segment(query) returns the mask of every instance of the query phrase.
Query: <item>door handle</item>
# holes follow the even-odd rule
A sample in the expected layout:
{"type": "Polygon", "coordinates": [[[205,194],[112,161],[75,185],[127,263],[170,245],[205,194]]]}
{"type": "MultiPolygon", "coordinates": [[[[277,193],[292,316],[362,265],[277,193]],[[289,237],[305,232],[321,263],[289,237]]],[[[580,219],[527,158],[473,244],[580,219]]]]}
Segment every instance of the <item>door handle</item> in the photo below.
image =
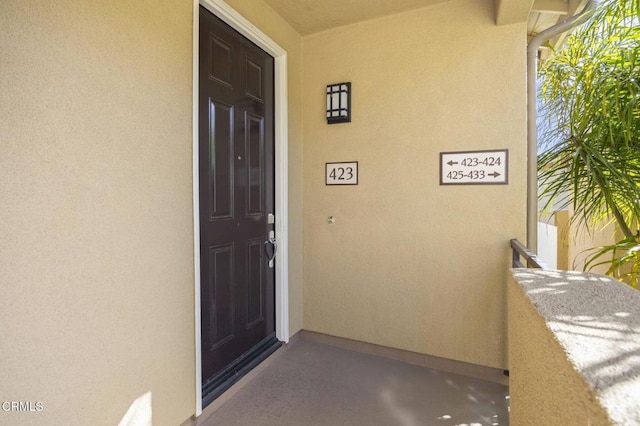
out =
{"type": "Polygon", "coordinates": [[[275,232],[273,230],[269,232],[268,240],[264,242],[265,253],[267,257],[269,269],[274,267],[274,259],[276,255],[277,249],[277,244],[275,236],[275,232]],[[273,247],[271,255],[267,247],[270,245],[273,247]]]}

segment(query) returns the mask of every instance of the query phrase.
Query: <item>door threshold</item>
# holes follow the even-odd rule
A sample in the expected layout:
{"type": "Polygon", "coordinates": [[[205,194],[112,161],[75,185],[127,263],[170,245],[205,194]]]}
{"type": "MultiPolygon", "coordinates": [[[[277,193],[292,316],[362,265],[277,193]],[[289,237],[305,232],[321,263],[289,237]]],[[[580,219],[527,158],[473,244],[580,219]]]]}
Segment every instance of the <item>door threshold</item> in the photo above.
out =
{"type": "Polygon", "coordinates": [[[202,390],[203,399],[202,404],[203,408],[207,406],[221,395],[280,347],[283,344],[273,334],[259,343],[228,366],[203,385],[202,390]]]}

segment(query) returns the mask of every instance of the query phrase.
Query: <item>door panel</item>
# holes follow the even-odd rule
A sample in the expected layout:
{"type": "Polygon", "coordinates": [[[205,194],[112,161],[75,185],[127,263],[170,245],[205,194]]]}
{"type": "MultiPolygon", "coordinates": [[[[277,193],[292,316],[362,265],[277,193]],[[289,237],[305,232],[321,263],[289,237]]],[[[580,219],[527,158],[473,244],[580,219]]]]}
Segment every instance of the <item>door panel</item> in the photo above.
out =
{"type": "Polygon", "coordinates": [[[232,106],[210,100],[209,102],[210,108],[209,127],[211,131],[209,143],[209,184],[211,188],[210,197],[210,219],[233,218],[234,174],[234,163],[233,159],[234,151],[233,141],[234,117],[232,106]]]}
{"type": "Polygon", "coordinates": [[[211,53],[208,59],[209,68],[211,77],[224,85],[232,87],[232,53],[231,55],[232,47],[213,33],[209,33],[210,43],[209,48],[211,53]]]}
{"type": "Polygon", "coordinates": [[[234,249],[233,244],[228,244],[223,246],[211,247],[208,261],[211,269],[211,280],[207,284],[210,290],[208,301],[208,308],[211,313],[209,328],[211,347],[215,348],[223,344],[227,341],[233,338],[235,310],[233,302],[233,288],[232,284],[234,280],[232,275],[233,269],[234,249]]]}
{"type": "Polygon", "coordinates": [[[258,101],[263,101],[262,94],[262,66],[248,58],[247,57],[245,66],[246,72],[246,95],[258,101]]]}
{"type": "Polygon", "coordinates": [[[218,381],[221,375],[227,374],[270,339],[275,339],[275,269],[268,267],[264,244],[275,225],[267,223],[267,213],[274,213],[273,85],[273,58],[201,7],[200,14],[199,122],[201,263],[202,337],[202,353],[203,387],[218,381]]]}
{"type": "Polygon", "coordinates": [[[259,116],[247,113],[245,121],[247,153],[249,187],[248,196],[247,211],[249,215],[264,215],[263,206],[265,180],[264,157],[264,118],[259,116]]]}
{"type": "Polygon", "coordinates": [[[255,285],[249,287],[246,303],[247,307],[247,321],[246,328],[248,329],[259,324],[264,319],[263,314],[263,269],[262,265],[263,259],[263,242],[260,238],[248,243],[248,269],[247,273],[249,277],[249,282],[261,284],[255,285]]]}

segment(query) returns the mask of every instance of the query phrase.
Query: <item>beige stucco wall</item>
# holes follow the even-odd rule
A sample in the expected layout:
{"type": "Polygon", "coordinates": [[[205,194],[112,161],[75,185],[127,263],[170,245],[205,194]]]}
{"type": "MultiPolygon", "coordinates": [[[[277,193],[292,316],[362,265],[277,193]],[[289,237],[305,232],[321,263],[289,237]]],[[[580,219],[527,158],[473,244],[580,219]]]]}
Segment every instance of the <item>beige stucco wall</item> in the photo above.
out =
{"type": "MultiPolygon", "coordinates": [[[[556,271],[546,271],[548,278],[527,274],[527,270],[518,270],[519,278],[514,278],[515,272],[509,274],[508,293],[508,327],[510,381],[510,423],[515,426],[528,425],[590,425],[635,424],[629,413],[637,414],[637,385],[633,385],[632,379],[637,376],[637,367],[629,354],[637,347],[622,321],[624,309],[610,309],[620,300],[620,293],[615,290],[600,292],[600,299],[591,294],[598,281],[590,282],[594,277],[575,275],[568,280],[566,274],[556,271]],[[539,300],[532,301],[523,288],[526,283],[534,283],[538,288],[528,288],[530,295],[543,294],[557,299],[557,304],[565,308],[560,310],[539,300]],[[603,401],[615,416],[622,413],[621,422],[612,422],[603,406],[603,401]],[[581,299],[576,292],[589,295],[583,299],[600,300],[596,304],[581,299]],[[592,388],[587,383],[585,373],[592,379],[592,388]],[[562,311],[574,311],[572,316],[562,311]],[[549,327],[549,323],[555,328],[555,334],[549,327]],[[558,341],[563,338],[565,347],[558,341]],[[541,312],[545,312],[546,322],[541,312]]],[[[632,299],[625,293],[624,300],[632,299]]]]}
{"type": "MultiPolygon", "coordinates": [[[[569,233],[567,237],[563,236],[568,243],[569,270],[584,271],[585,262],[593,252],[594,248],[612,245],[625,238],[615,224],[611,224],[603,229],[599,229],[589,232],[578,224],[571,224],[569,233]]],[[[592,272],[605,274],[608,269],[608,265],[600,265],[590,270],[592,272]]]]}
{"type": "Polygon", "coordinates": [[[191,114],[192,67],[191,63],[192,5],[181,1],[11,1],[0,2],[1,74],[0,141],[0,285],[3,291],[0,300],[0,401],[42,401],[44,410],[39,413],[0,413],[0,424],[117,424],[135,399],[150,391],[157,424],[177,424],[191,415],[195,404],[191,114]]]}
{"type": "MultiPolygon", "coordinates": [[[[0,2],[0,395],[0,401],[43,402],[42,413],[0,413],[0,424],[116,425],[136,398],[151,392],[154,425],[177,425],[195,412],[194,295],[192,193],[192,39],[193,3],[181,1],[48,1],[12,0],[0,2]]],[[[302,213],[301,38],[259,0],[253,0],[251,9],[244,1],[230,2],[290,52],[290,237],[291,329],[293,333],[302,327],[302,213]]]]}
{"type": "Polygon", "coordinates": [[[304,329],[494,367],[505,367],[505,269],[509,267],[508,239],[523,238],[525,229],[525,143],[525,24],[496,27],[491,1],[454,0],[432,7],[335,29],[304,37],[304,329]],[[509,148],[509,186],[439,186],[439,151],[498,149],[509,148]],[[352,123],[327,126],[325,119],[325,85],[350,80],[353,85],[352,123]],[[359,161],[359,185],[346,187],[324,186],[324,164],[336,161],[359,161]],[[326,223],[329,215],[335,216],[335,224],[326,223]]]}
{"type": "Polygon", "coordinates": [[[600,423],[590,423],[589,419],[594,416],[586,408],[590,406],[597,407],[594,401],[595,397],[586,384],[575,371],[573,365],[568,361],[564,351],[547,328],[544,320],[538,313],[516,281],[511,276],[508,287],[508,299],[510,390],[510,421],[513,426],[524,425],[557,424],[570,425],[605,424],[600,416],[600,423]],[[581,400],[584,404],[577,404],[581,400]]]}

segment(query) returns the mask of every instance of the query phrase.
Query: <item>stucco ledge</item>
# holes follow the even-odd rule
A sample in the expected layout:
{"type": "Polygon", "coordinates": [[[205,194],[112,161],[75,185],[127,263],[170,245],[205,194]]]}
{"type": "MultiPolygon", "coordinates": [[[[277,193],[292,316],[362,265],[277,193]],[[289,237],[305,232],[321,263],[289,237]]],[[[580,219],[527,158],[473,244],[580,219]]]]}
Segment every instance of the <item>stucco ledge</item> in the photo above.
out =
{"type": "Polygon", "coordinates": [[[509,364],[511,372],[511,406],[512,424],[539,424],[540,416],[562,417],[562,412],[572,412],[570,424],[583,424],[581,418],[592,424],[640,424],[640,292],[618,281],[603,275],[569,271],[530,269],[511,269],[509,284],[509,364]]]}

